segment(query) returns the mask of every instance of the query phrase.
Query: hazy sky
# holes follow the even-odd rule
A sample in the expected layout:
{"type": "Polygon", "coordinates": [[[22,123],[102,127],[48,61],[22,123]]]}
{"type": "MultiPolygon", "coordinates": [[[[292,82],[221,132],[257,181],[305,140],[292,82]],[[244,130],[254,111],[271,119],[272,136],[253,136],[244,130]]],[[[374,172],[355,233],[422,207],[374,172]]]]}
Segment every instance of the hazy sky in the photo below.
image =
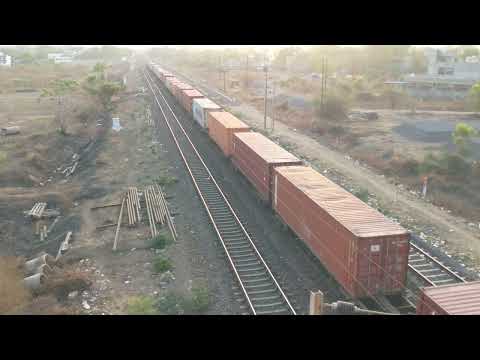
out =
{"type": "MultiPolygon", "coordinates": [[[[214,49],[242,47],[250,47],[263,48],[263,47],[272,49],[276,49],[284,47],[293,46],[291,45],[167,45],[167,46],[171,47],[182,46],[187,46],[195,48],[205,48],[214,49]]],[[[154,47],[162,47],[166,45],[115,45],[121,47],[126,47],[131,49],[144,50],[154,47]]],[[[413,45],[415,46],[444,47],[449,45],[413,45]]],[[[97,46],[101,45],[71,45],[73,46],[92,47],[97,46]]],[[[17,45],[0,45],[0,47],[12,47],[17,45]]],[[[352,46],[356,47],[361,46],[366,46],[364,45],[339,45],[342,46],[352,46]]],[[[50,45],[53,46],[63,46],[61,45],[50,45]]],[[[302,44],[297,46],[303,46],[302,44]]],[[[37,46],[35,45],[29,45],[32,46],[37,46]]]]}

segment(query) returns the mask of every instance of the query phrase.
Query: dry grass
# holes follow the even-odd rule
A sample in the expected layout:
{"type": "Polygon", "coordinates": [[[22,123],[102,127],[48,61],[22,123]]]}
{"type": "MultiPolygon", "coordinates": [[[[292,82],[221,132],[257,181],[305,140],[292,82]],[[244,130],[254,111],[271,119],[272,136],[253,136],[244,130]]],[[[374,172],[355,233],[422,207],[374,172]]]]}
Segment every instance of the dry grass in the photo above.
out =
{"type": "Polygon", "coordinates": [[[91,282],[85,274],[81,272],[72,270],[63,270],[54,274],[47,279],[45,286],[41,293],[42,294],[50,294],[55,295],[58,300],[63,300],[67,297],[70,292],[77,291],[82,291],[88,289],[92,284],[91,282]]]}
{"type": "Polygon", "coordinates": [[[23,275],[19,265],[19,259],[12,257],[0,257],[0,314],[8,314],[14,312],[28,304],[30,297],[30,293],[23,284],[23,275]]]}
{"type": "Polygon", "coordinates": [[[78,314],[78,310],[74,310],[72,307],[68,307],[61,305],[58,301],[55,296],[51,295],[44,295],[35,298],[28,306],[20,310],[17,314],[28,315],[73,315],[78,314]]]}

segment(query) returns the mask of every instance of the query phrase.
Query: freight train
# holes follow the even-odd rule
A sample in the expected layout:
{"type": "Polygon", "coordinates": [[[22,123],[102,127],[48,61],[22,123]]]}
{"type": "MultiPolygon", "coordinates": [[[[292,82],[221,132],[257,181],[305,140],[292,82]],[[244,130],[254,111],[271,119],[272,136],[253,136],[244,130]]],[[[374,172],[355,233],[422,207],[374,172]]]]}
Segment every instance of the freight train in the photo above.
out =
{"type": "Polygon", "coordinates": [[[255,188],[259,196],[307,246],[342,287],[353,299],[372,298],[384,295],[398,295],[405,289],[408,265],[410,238],[409,232],[325,177],[296,157],[260,133],[252,131],[250,127],[203,95],[203,94],[151,62],[147,67],[156,80],[163,84],[186,111],[192,114],[193,119],[210,137],[231,161],[235,168],[241,172],[255,188]]]}

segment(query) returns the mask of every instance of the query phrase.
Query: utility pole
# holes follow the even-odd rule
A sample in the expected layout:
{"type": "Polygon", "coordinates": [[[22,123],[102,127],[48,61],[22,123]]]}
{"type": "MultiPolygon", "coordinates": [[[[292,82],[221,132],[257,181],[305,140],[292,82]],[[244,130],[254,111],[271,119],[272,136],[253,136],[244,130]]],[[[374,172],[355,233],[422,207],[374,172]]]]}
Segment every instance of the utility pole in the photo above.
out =
{"type": "Polygon", "coordinates": [[[275,114],[276,116],[275,109],[275,98],[276,82],[277,81],[273,80],[272,98],[272,132],[274,131],[275,123],[275,114]]]}
{"type": "Polygon", "coordinates": [[[248,90],[249,82],[249,56],[247,53],[246,64],[246,87],[248,90]]]}
{"type": "Polygon", "coordinates": [[[264,128],[266,131],[267,123],[267,95],[268,77],[268,70],[267,65],[264,65],[265,79],[265,87],[264,106],[264,128]]]}
{"type": "Polygon", "coordinates": [[[324,105],[326,100],[327,92],[327,62],[326,58],[322,58],[322,76],[321,95],[321,112],[323,116],[324,110],[324,105]]]}
{"type": "Polygon", "coordinates": [[[224,66],[223,72],[223,76],[224,84],[223,89],[226,94],[226,73],[227,71],[225,67],[224,66]]]}

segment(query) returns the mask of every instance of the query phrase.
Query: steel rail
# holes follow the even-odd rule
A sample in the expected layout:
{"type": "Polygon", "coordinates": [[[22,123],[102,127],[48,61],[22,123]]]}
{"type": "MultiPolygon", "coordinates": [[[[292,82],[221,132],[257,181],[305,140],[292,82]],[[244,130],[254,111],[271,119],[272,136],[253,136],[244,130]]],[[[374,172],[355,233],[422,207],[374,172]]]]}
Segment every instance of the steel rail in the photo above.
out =
{"type": "MultiPolygon", "coordinates": [[[[429,271],[439,270],[442,274],[437,274],[433,276],[449,276],[453,282],[458,283],[466,283],[467,281],[449,268],[436,259],[430,254],[418,246],[410,242],[411,250],[411,254],[408,255],[410,259],[410,255],[416,256],[415,255],[423,256],[425,263],[420,265],[421,266],[426,266],[430,265],[431,267],[429,271]]],[[[438,282],[432,281],[432,276],[428,276],[418,269],[419,266],[412,264],[409,259],[408,267],[412,271],[418,276],[432,286],[438,286],[438,282]]],[[[442,282],[446,282],[443,279],[442,282]]]]}
{"type": "MultiPolygon", "coordinates": [[[[200,197],[209,217],[220,240],[231,266],[246,298],[250,308],[255,315],[258,312],[241,277],[233,259],[221,233],[219,226],[216,221],[195,177],[186,157],[179,144],[172,128],[154,90],[153,85],[157,88],[158,94],[160,95],[176,121],[178,126],[195,153],[196,157],[200,162],[208,174],[208,180],[211,180],[227,208],[239,227],[243,231],[243,235],[248,241],[248,245],[253,249],[254,254],[268,274],[271,281],[275,288],[280,294],[279,298],[287,305],[287,311],[295,315],[296,313],[289,301],[253,242],[251,238],[228,201],[200,155],[183,128],[175,114],[160,90],[147,72],[143,73],[159,107],[182,158],[193,181],[195,187],[200,197]]],[[[262,304],[267,307],[275,305],[262,304]]],[[[257,274],[251,276],[260,276],[257,274]]]]}

